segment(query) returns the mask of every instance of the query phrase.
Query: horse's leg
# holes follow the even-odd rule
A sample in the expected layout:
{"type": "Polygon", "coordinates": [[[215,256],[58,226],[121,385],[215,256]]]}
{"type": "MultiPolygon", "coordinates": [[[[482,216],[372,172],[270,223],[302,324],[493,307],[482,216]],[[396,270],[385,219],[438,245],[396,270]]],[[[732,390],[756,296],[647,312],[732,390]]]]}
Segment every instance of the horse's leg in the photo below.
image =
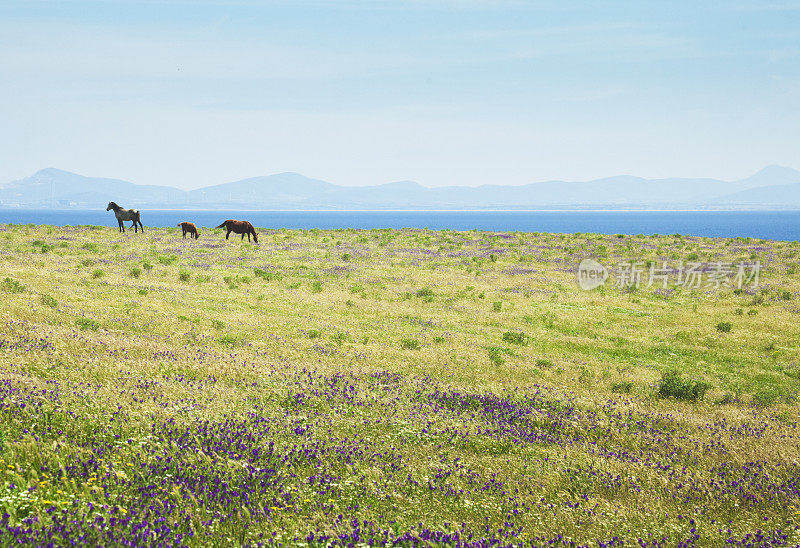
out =
{"type": "Polygon", "coordinates": [[[226,240],[228,239],[231,232],[230,228],[229,230],[228,228],[226,235],[226,240]]]}
{"type": "Polygon", "coordinates": [[[118,218],[119,230],[120,231],[124,233],[125,232],[124,225],[122,220],[118,218]]]}

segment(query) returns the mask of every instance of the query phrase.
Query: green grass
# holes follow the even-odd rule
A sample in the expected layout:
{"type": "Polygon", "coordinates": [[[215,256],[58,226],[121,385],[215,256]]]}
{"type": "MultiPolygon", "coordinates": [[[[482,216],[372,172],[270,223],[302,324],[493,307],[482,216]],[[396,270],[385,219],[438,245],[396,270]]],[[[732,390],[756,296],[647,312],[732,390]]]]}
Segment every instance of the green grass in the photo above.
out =
{"type": "MultiPolygon", "coordinates": [[[[61,535],[56,524],[84,533],[88,545],[118,545],[133,534],[133,523],[154,523],[148,504],[158,509],[169,534],[152,530],[140,544],[173,543],[177,533],[191,546],[253,545],[260,540],[298,546],[312,533],[336,538],[353,533],[356,520],[362,539],[415,539],[424,530],[499,540],[501,546],[525,538],[541,545],[558,534],[577,544],[595,546],[618,535],[629,545],[663,539],[671,547],[699,535],[694,544],[711,547],[780,529],[797,545],[800,501],[789,486],[798,482],[800,346],[796,306],[798,243],[683,236],[574,235],[412,230],[261,230],[257,246],[209,230],[195,247],[166,229],[120,235],[115,228],[65,227],[56,239],[51,227],[0,225],[0,518],[7,513],[8,526],[61,535]],[[750,260],[751,255],[765,264],[758,290],[641,287],[632,293],[612,286],[583,292],[571,270],[584,256],[611,265],[633,258],[644,263],[750,260]]],[[[35,536],[27,543],[68,545],[65,537],[35,536]]],[[[12,535],[0,519],[0,546],[12,545],[12,535]]]]}

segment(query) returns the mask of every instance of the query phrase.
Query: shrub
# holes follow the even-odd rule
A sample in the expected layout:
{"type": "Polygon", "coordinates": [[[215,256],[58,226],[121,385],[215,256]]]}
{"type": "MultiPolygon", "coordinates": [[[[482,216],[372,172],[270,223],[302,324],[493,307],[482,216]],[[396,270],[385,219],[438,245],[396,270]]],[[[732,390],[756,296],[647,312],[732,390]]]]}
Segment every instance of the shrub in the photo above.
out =
{"type": "Polygon", "coordinates": [[[138,294],[144,296],[148,294],[148,290],[144,288],[142,288],[138,290],[138,294]]]}
{"type": "Polygon", "coordinates": [[[788,301],[792,299],[792,294],[789,290],[785,290],[781,292],[780,297],[783,301],[784,300],[788,301]]]}
{"type": "Polygon", "coordinates": [[[3,290],[12,293],[21,293],[25,291],[26,287],[19,282],[11,278],[7,277],[2,281],[2,286],[3,290]]]}
{"type": "Polygon", "coordinates": [[[52,308],[56,308],[58,303],[56,299],[55,298],[51,296],[46,294],[42,294],[41,296],[40,294],[40,302],[45,305],[52,308]]]}
{"type": "Polygon", "coordinates": [[[104,276],[105,272],[101,269],[97,269],[92,272],[91,277],[94,279],[98,279],[104,276]]]}
{"type": "Polygon", "coordinates": [[[720,332],[726,333],[731,331],[733,325],[729,322],[720,322],[716,325],[716,329],[720,332]]]}
{"type": "Polygon", "coordinates": [[[271,281],[275,280],[277,281],[282,279],[282,275],[280,274],[267,271],[258,268],[254,268],[254,275],[267,281],[271,281]]]}
{"type": "Polygon", "coordinates": [[[537,367],[543,367],[547,368],[555,366],[554,365],[554,364],[551,360],[545,359],[537,359],[535,363],[537,367]]]}
{"type": "Polygon", "coordinates": [[[619,383],[613,383],[611,386],[611,391],[615,393],[619,393],[630,394],[633,388],[633,383],[628,381],[624,381],[619,383]]]}
{"type": "Polygon", "coordinates": [[[314,293],[321,293],[323,290],[323,285],[322,281],[317,280],[311,283],[311,292],[314,293]]]}
{"type": "Polygon", "coordinates": [[[443,343],[446,341],[445,337],[441,336],[436,336],[433,338],[433,342],[438,344],[443,343]]]}
{"type": "Polygon", "coordinates": [[[420,348],[420,344],[418,340],[410,338],[402,338],[400,344],[402,349],[413,350],[417,350],[420,348]]]}
{"type": "Polygon", "coordinates": [[[501,312],[502,308],[502,302],[500,301],[495,301],[492,306],[494,312],[501,312]]]}
{"type": "Polygon", "coordinates": [[[97,253],[99,251],[99,247],[96,243],[90,242],[81,245],[81,248],[89,251],[93,253],[97,253]]]}
{"type": "Polygon", "coordinates": [[[188,271],[182,270],[179,273],[179,280],[183,282],[187,282],[190,281],[191,277],[190,273],[188,271]]]}
{"type": "Polygon", "coordinates": [[[132,267],[129,272],[130,276],[134,278],[138,278],[141,276],[142,272],[141,268],[136,267],[132,267]]]}
{"type": "Polygon", "coordinates": [[[163,265],[168,266],[177,261],[177,256],[173,255],[161,255],[157,257],[158,262],[163,265]]]}
{"type": "Polygon", "coordinates": [[[226,334],[217,338],[217,342],[222,345],[231,347],[236,346],[242,343],[242,340],[238,337],[234,335],[230,334],[226,334]]]}
{"type": "Polygon", "coordinates": [[[225,327],[225,323],[224,322],[220,320],[214,319],[211,323],[212,327],[217,330],[221,330],[225,327]]]}
{"type": "Polygon", "coordinates": [[[522,332],[513,332],[509,331],[504,333],[501,340],[508,342],[519,345],[523,345],[527,344],[527,336],[522,332]]]}
{"type": "Polygon", "coordinates": [[[153,267],[153,266],[150,262],[146,261],[143,261],[142,266],[146,271],[150,271],[153,267]]]}
{"type": "Polygon", "coordinates": [[[425,287],[419,290],[414,294],[418,297],[422,298],[424,302],[432,302],[435,294],[432,289],[428,287],[425,287]]]}
{"type": "Polygon", "coordinates": [[[90,266],[94,264],[94,262],[92,259],[88,259],[88,258],[81,261],[80,266],[86,267],[90,266]]]}
{"type": "Polygon", "coordinates": [[[208,275],[200,275],[195,277],[196,282],[201,283],[205,283],[210,281],[211,277],[208,275]]]}
{"type": "Polygon", "coordinates": [[[673,398],[689,401],[696,401],[703,398],[706,392],[711,386],[707,383],[699,381],[684,380],[677,371],[672,370],[662,374],[662,377],[660,381],[658,394],[663,397],[675,397],[673,398]]]}
{"type": "Polygon", "coordinates": [[[352,258],[351,254],[347,253],[343,253],[341,257],[342,261],[347,262],[349,262],[352,258]]]}
{"type": "Polygon", "coordinates": [[[780,395],[780,393],[775,389],[763,389],[754,393],[752,397],[753,404],[762,407],[768,407],[772,405],[776,402],[780,395]]]}
{"type": "Polygon", "coordinates": [[[85,318],[78,318],[75,322],[76,326],[77,326],[82,330],[88,330],[97,331],[99,327],[97,323],[89,319],[85,318]]]}
{"type": "Polygon", "coordinates": [[[503,355],[503,349],[496,347],[489,347],[487,350],[489,358],[492,363],[496,365],[501,365],[505,363],[505,359],[503,355]]]}
{"type": "Polygon", "coordinates": [[[322,334],[320,330],[314,329],[312,329],[308,331],[308,338],[311,339],[319,338],[322,334]]]}

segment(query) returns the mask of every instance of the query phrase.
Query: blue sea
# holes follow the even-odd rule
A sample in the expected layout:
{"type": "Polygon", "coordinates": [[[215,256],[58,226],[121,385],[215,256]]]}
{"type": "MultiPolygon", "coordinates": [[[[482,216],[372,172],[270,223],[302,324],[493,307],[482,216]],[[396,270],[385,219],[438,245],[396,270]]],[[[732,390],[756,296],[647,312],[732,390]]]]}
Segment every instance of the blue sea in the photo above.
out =
{"type": "MultiPolygon", "coordinates": [[[[539,232],[556,233],[651,234],[676,234],[713,237],[749,237],[778,240],[800,240],[800,211],[351,211],[203,211],[143,210],[142,221],[145,226],[162,227],[174,226],[181,221],[190,221],[199,226],[213,227],[230,218],[249,220],[254,226],[265,228],[319,229],[424,228],[434,229],[539,232]]],[[[102,210],[48,210],[0,209],[0,223],[28,224],[117,226],[113,213],[102,210]]]]}

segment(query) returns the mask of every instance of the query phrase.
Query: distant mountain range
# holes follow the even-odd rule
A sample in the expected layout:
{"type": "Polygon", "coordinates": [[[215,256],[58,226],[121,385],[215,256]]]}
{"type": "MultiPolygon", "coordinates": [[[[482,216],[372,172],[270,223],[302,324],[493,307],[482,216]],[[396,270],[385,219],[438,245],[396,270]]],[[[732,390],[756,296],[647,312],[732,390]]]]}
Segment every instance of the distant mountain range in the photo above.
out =
{"type": "Polygon", "coordinates": [[[286,173],[257,177],[186,191],[167,186],[137,185],[123,180],[88,177],[52,168],[44,169],[29,177],[0,186],[0,208],[104,208],[110,200],[126,207],[166,209],[321,210],[444,209],[795,209],[800,208],[800,171],[780,166],[769,166],[749,177],[736,181],[685,178],[647,179],[630,176],[618,176],[584,182],[550,181],[517,186],[483,185],[475,187],[455,186],[430,188],[408,181],[361,187],[340,186],[294,173],[286,173]]]}

